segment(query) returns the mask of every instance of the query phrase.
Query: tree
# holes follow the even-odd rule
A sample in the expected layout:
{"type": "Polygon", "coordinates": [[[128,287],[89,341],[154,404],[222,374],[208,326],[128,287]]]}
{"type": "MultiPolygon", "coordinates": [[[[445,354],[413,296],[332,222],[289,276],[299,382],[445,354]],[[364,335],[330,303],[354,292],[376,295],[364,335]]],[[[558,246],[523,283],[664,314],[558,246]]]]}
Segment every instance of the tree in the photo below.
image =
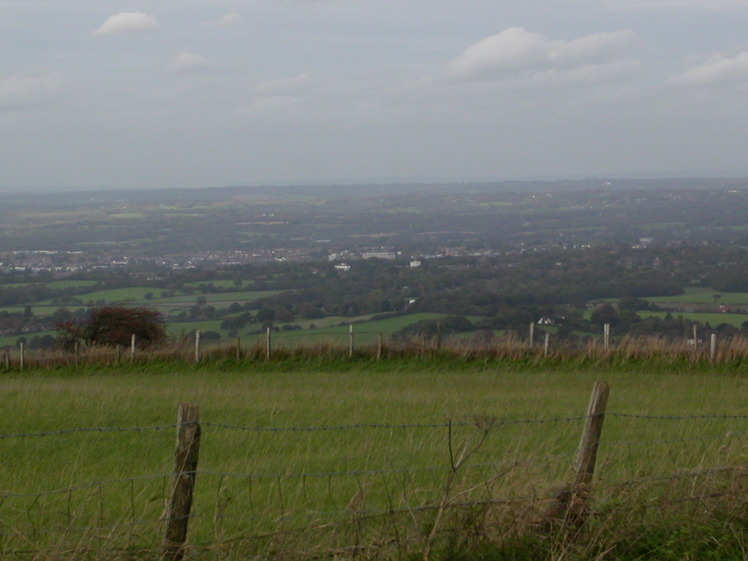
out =
{"type": "Polygon", "coordinates": [[[59,345],[70,351],[77,343],[92,345],[127,346],[134,334],[140,346],[156,345],[164,342],[167,336],[161,313],[145,307],[128,307],[106,306],[92,309],[86,318],[79,321],[69,320],[57,325],[59,345]]]}
{"type": "Polygon", "coordinates": [[[619,320],[619,314],[615,307],[609,303],[605,303],[596,308],[591,314],[590,319],[591,322],[598,325],[608,324],[615,326],[619,320]]]}

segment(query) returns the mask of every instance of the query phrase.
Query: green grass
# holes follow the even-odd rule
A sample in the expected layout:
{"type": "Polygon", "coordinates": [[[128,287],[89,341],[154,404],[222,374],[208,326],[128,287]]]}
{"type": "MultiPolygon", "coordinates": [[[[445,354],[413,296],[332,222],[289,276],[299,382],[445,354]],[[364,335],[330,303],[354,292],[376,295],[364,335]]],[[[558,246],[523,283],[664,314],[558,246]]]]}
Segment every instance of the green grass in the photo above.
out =
{"type": "Polygon", "coordinates": [[[701,304],[724,305],[732,306],[739,305],[743,305],[748,307],[748,293],[740,292],[721,292],[710,288],[696,287],[686,289],[684,295],[649,297],[644,299],[659,304],[677,303],[690,304],[701,304]],[[721,295],[715,304],[714,296],[716,293],[721,295]]]}
{"type": "Polygon", "coordinates": [[[46,283],[47,287],[52,289],[61,290],[72,288],[82,288],[94,286],[98,283],[92,280],[59,280],[57,281],[53,281],[46,283]]]}
{"type": "MultiPolygon", "coordinates": [[[[433,521],[433,511],[418,508],[440,501],[450,464],[450,441],[446,427],[372,428],[356,425],[470,423],[487,416],[505,421],[574,418],[584,414],[592,383],[604,377],[612,386],[608,411],[645,415],[748,414],[746,377],[666,373],[641,369],[631,372],[585,370],[579,372],[510,368],[500,363],[400,360],[377,363],[312,362],[254,363],[177,367],[168,363],[56,372],[31,372],[3,377],[0,418],[3,433],[34,433],[77,427],[142,427],[172,424],[178,402],[198,403],[204,424],[190,544],[211,547],[205,558],[229,559],[297,552],[331,551],[345,543],[378,543],[387,558],[397,556],[392,525],[396,526],[405,551],[418,551],[433,521]],[[349,502],[363,490],[367,514],[384,513],[383,518],[356,525],[349,502]],[[218,425],[283,429],[349,425],[347,430],[247,431],[218,425]],[[268,532],[279,541],[251,538],[268,532]]],[[[158,543],[159,519],[169,479],[171,468],[174,428],[136,432],[82,432],[53,436],[2,439],[1,492],[28,495],[4,498],[1,509],[4,534],[0,554],[19,549],[62,552],[79,546],[94,549],[158,543]],[[69,492],[37,496],[50,490],[70,488],[69,492]]],[[[678,480],[656,480],[657,476],[744,460],[746,420],[699,418],[679,421],[608,416],[605,423],[595,493],[597,508],[625,507],[628,500],[655,505],[681,491],[678,480]],[[646,482],[620,487],[617,482],[634,478],[646,482]]],[[[454,492],[467,492],[460,500],[479,501],[492,497],[517,496],[516,514],[530,515],[569,475],[582,421],[558,420],[554,422],[505,424],[490,429],[488,440],[458,475],[454,492]]],[[[483,544],[504,544],[523,524],[517,519],[492,527],[483,544]]],[[[476,441],[477,428],[459,425],[452,434],[453,454],[476,441]]],[[[666,510],[633,511],[629,525],[649,523],[660,530],[666,510]]],[[[683,532],[697,532],[703,520],[714,522],[714,518],[675,519],[683,532]]],[[[723,485],[716,475],[714,481],[686,481],[686,497],[695,484],[723,485]]],[[[599,530],[611,514],[593,522],[599,530]]],[[[445,522],[467,524],[467,519],[448,518],[445,522]]],[[[449,544],[440,542],[437,551],[446,551],[449,544]]]]}
{"type": "MultiPolygon", "coordinates": [[[[708,322],[713,328],[724,323],[740,328],[742,324],[748,320],[748,314],[722,313],[677,312],[670,314],[674,317],[681,316],[685,318],[703,323],[708,322]]],[[[637,313],[643,318],[652,317],[657,317],[664,318],[668,312],[656,312],[642,311],[637,313]]]]}
{"type": "MultiPolygon", "coordinates": [[[[121,302],[139,300],[145,300],[145,293],[151,293],[155,296],[161,291],[157,288],[149,287],[127,287],[125,288],[101,290],[88,292],[75,296],[85,303],[91,301],[96,302],[101,300],[108,302],[121,302]]],[[[47,299],[31,305],[51,305],[51,299],[47,299]]]]}

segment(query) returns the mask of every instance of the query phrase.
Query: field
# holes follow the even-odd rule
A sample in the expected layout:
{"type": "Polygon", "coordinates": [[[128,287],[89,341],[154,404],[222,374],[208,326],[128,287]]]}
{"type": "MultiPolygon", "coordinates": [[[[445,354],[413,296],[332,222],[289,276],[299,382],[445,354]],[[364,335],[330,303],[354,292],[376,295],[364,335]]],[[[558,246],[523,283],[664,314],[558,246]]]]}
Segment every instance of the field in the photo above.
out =
{"type": "Polygon", "coordinates": [[[747,462],[748,378],[716,372],[619,371],[612,367],[574,370],[482,361],[395,359],[381,363],[325,361],[186,365],[161,363],[73,371],[35,371],[3,376],[0,413],[4,461],[0,465],[1,557],[5,558],[116,558],[123,550],[147,559],[157,558],[161,515],[170,480],[177,403],[198,403],[203,427],[195,500],[188,541],[190,558],[220,559],[249,558],[356,558],[409,559],[428,548],[433,559],[700,559],[705,551],[720,553],[713,559],[741,559],[746,546],[745,473],[727,468],[747,462]],[[537,526],[558,488],[569,482],[592,384],[604,378],[612,387],[587,530],[575,539],[541,531],[537,526]],[[459,465],[460,450],[472,451],[464,465],[459,465]]]}

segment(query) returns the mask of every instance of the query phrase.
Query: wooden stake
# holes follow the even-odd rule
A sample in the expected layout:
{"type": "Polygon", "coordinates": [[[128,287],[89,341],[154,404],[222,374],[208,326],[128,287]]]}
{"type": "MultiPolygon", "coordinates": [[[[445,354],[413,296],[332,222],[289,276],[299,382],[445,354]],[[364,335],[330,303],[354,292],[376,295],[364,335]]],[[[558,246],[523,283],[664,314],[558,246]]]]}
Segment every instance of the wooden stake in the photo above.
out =
{"type": "Polygon", "coordinates": [[[608,384],[603,382],[597,382],[594,387],[588,407],[586,420],[576,460],[574,484],[565,488],[559,493],[544,517],[544,522],[552,526],[558,525],[576,527],[582,524],[585,520],[587,512],[587,504],[590,494],[590,489],[593,478],[604,418],[610,388],[608,384]]]}
{"type": "Polygon", "coordinates": [[[529,328],[529,346],[532,348],[534,345],[535,325],[535,322],[531,322],[529,328]]]}
{"type": "Polygon", "coordinates": [[[130,355],[130,360],[133,361],[135,357],[136,349],[136,338],[135,334],[131,334],[130,355]]]}
{"type": "Polygon", "coordinates": [[[200,359],[200,331],[198,328],[195,332],[195,340],[194,357],[194,361],[199,363],[200,359]]]}
{"type": "Polygon", "coordinates": [[[348,357],[352,359],[354,352],[354,328],[353,324],[349,324],[349,340],[348,357]]]}
{"type": "Polygon", "coordinates": [[[266,333],[266,360],[270,360],[272,355],[272,344],[271,327],[268,327],[266,333]]]}
{"type": "Polygon", "coordinates": [[[237,361],[241,360],[242,354],[241,343],[241,339],[237,336],[236,343],[236,359],[237,361]]]}
{"type": "Polygon", "coordinates": [[[544,358],[548,358],[547,357],[549,353],[549,347],[550,335],[547,331],[545,334],[544,340],[544,344],[543,353],[544,358]]]}
{"type": "Polygon", "coordinates": [[[441,322],[438,322],[437,325],[436,345],[436,349],[438,352],[441,348],[442,342],[442,326],[441,322]]]}
{"type": "Polygon", "coordinates": [[[717,343],[717,337],[716,333],[712,333],[710,337],[710,359],[712,362],[716,359],[717,343]]]}
{"type": "Polygon", "coordinates": [[[189,518],[191,510],[198,461],[201,432],[199,421],[199,408],[196,404],[180,403],[178,409],[178,422],[177,439],[174,458],[174,472],[169,501],[164,514],[165,528],[162,541],[164,557],[176,561],[181,560],[184,556],[184,544],[186,540],[189,518]]]}
{"type": "Polygon", "coordinates": [[[576,474],[574,486],[577,491],[589,488],[594,475],[595,466],[607,402],[611,386],[604,382],[597,382],[594,386],[588,407],[586,421],[579,448],[576,465],[576,474]]]}
{"type": "Polygon", "coordinates": [[[377,361],[381,360],[383,353],[383,334],[379,332],[378,339],[377,350],[376,355],[376,359],[377,361]]]}
{"type": "Polygon", "coordinates": [[[605,323],[603,327],[604,350],[607,352],[609,351],[610,341],[610,325],[609,323],[605,323]]]}

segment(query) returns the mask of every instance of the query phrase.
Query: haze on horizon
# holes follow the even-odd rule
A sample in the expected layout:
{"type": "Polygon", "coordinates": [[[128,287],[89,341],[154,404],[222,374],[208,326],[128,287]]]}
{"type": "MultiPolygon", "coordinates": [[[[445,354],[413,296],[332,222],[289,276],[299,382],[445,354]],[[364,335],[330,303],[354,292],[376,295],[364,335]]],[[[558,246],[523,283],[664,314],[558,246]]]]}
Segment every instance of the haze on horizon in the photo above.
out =
{"type": "Polygon", "coordinates": [[[128,1],[0,0],[0,192],[41,189],[200,187],[284,182],[293,183],[435,178],[460,179],[668,174],[694,170],[731,175],[746,169],[748,70],[748,0],[508,0],[504,2],[436,0],[230,0],[169,2],[154,0],[145,6],[128,1]]]}

